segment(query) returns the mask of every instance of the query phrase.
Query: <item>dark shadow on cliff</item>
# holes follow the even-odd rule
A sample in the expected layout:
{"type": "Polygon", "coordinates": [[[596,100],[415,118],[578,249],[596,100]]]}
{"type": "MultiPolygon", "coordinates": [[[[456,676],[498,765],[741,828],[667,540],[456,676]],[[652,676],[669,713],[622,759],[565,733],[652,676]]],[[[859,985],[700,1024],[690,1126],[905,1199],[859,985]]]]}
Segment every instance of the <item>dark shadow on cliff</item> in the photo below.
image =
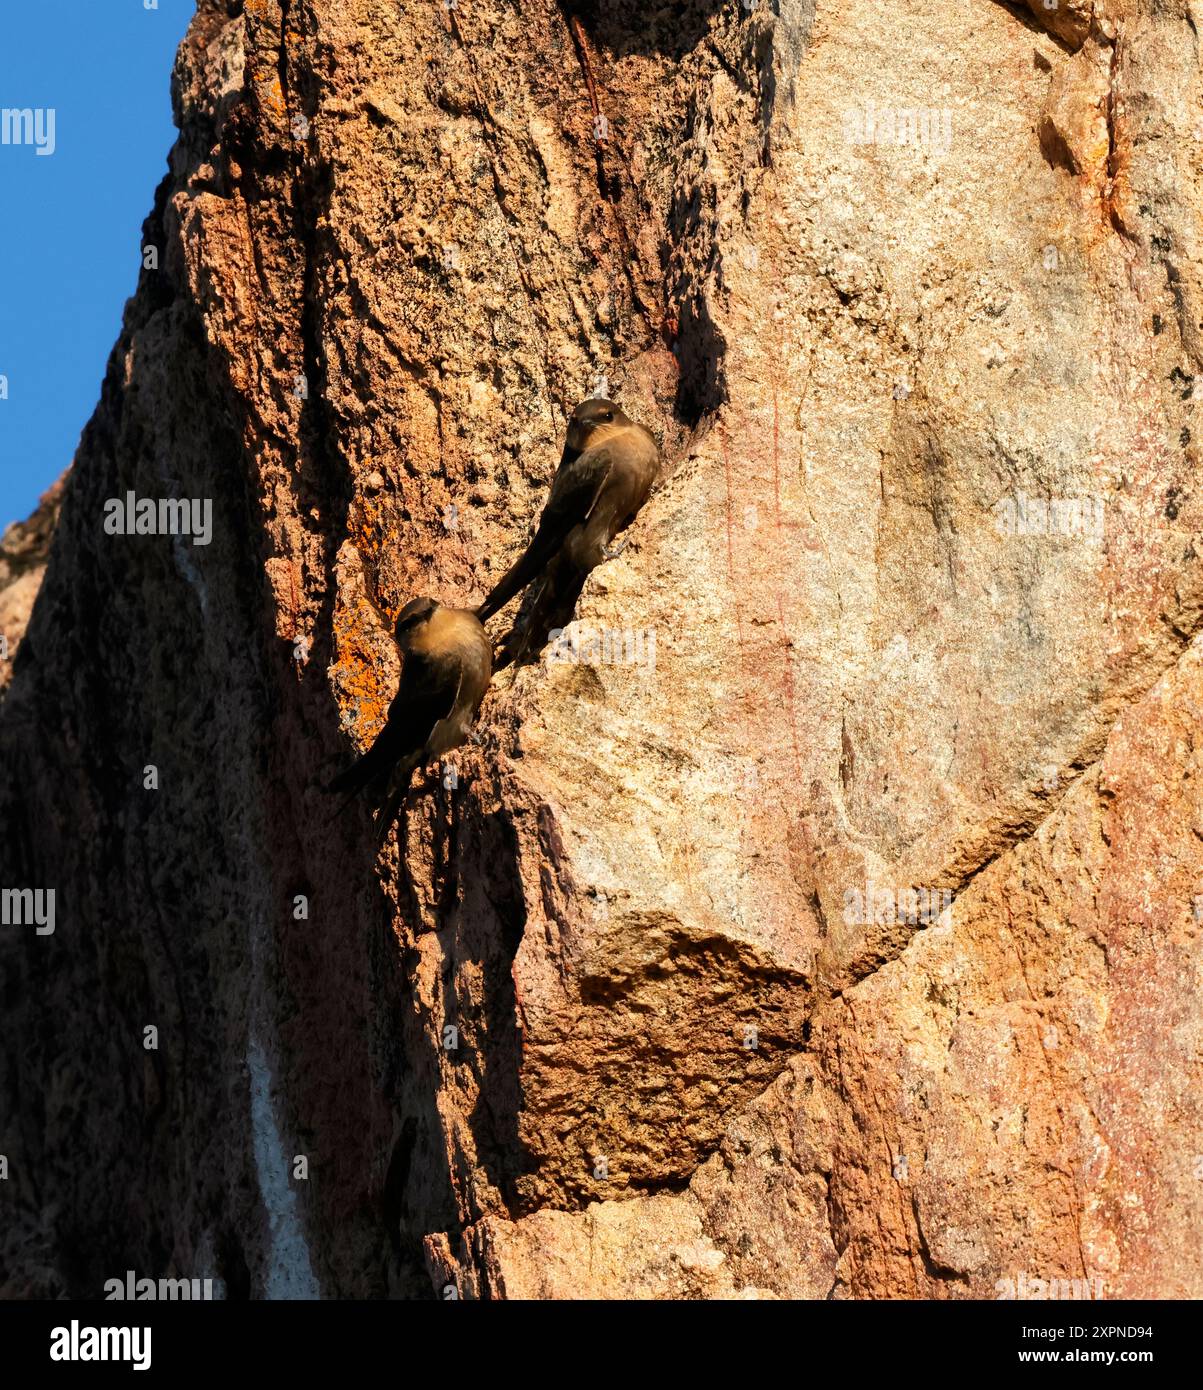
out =
{"type": "MultiPolygon", "coordinates": [[[[487,812],[493,792],[477,793],[475,778],[490,778],[487,753],[460,758],[462,782],[452,789],[437,781],[411,795],[402,832],[410,853],[399,861],[396,908],[406,935],[420,929],[398,963],[398,982],[409,997],[403,1016],[403,1064],[391,1079],[401,1119],[387,1186],[387,1209],[407,1259],[420,1258],[422,1236],[437,1230],[455,1236],[483,1214],[466,1198],[462,1166],[453,1179],[450,1169],[467,1160],[436,1103],[439,1095],[476,1094],[472,1112],[462,1116],[471,1134],[475,1161],[507,1203],[514,1202],[514,1181],[527,1167],[518,1132],[520,1047],[512,966],[526,923],[514,828],[503,812],[487,812]],[[415,988],[422,967],[428,994],[432,958],[439,961],[432,1013],[415,988]],[[408,862],[428,854],[429,880],[416,883],[408,862]],[[447,1076],[462,1067],[470,1073],[461,1086],[447,1076]],[[479,994],[450,993],[467,990],[472,979],[480,980],[479,994]]],[[[395,937],[382,942],[384,951],[396,954],[395,937]]],[[[381,891],[385,912],[394,910],[387,893],[381,891]]]]}
{"type": "Polygon", "coordinates": [[[580,21],[593,45],[610,57],[619,58],[627,54],[656,54],[679,62],[706,37],[716,13],[739,4],[741,0],[686,0],[682,3],[659,3],[653,0],[560,0],[560,8],[569,24],[574,18],[580,21]]]}

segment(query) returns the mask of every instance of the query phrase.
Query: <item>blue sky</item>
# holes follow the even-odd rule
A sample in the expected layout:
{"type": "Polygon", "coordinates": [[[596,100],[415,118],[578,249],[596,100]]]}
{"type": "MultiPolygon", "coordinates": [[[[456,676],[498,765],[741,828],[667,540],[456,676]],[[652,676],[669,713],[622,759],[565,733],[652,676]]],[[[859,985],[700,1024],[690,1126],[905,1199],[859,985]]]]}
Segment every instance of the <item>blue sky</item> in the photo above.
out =
{"type": "MultiPolygon", "coordinates": [[[[170,77],[175,51],[195,10],[194,0],[158,0],[158,9],[147,9],[143,0],[0,0],[0,108],[54,109],[54,153],[43,157],[30,145],[0,142],[0,377],[7,377],[7,399],[0,399],[0,528],[31,513],[40,494],[70,463],[82,429],[97,403],[107,357],[118,333],[124,304],[136,287],[140,265],[139,234],[174,139],[170,99],[170,77]]],[[[50,132],[45,120],[33,138],[50,132]]]]}

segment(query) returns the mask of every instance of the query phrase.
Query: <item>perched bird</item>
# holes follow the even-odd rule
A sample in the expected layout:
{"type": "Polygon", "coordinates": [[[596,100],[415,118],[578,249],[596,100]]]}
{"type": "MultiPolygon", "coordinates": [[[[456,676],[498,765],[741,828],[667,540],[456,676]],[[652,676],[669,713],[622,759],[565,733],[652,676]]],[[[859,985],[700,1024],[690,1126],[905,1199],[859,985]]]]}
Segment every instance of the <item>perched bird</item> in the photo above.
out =
{"type": "Polygon", "coordinates": [[[370,748],[353,765],[330,782],[327,791],[348,793],[348,800],[367,788],[379,805],[378,842],[382,844],[403,803],[414,771],[464,743],[492,676],[492,648],[483,627],[473,611],[444,607],[428,597],[410,600],[396,617],[395,639],[404,659],[400,681],[384,725],[370,748]]]}
{"type": "Polygon", "coordinates": [[[659,469],[660,451],[650,431],[629,419],[611,400],[592,397],[577,406],[570,419],[564,450],[535,534],[522,557],[511,567],[476,611],[482,623],[498,612],[511,598],[537,578],[542,581],[522,638],[509,646],[506,659],[527,648],[532,640],[545,641],[547,627],[570,616],[586,576],[609,554],[613,538],[631,522],[645,501],[659,469]]]}

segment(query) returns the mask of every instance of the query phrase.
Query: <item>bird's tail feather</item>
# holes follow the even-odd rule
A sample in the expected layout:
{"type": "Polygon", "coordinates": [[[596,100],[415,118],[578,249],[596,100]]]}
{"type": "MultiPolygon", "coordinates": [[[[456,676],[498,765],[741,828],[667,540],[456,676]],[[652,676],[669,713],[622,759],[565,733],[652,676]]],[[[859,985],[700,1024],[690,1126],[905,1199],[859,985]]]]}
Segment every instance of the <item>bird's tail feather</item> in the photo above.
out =
{"type": "Polygon", "coordinates": [[[346,794],[326,822],[331,823],[341,817],[352,803],[359,799],[362,793],[371,789],[373,783],[378,780],[378,776],[374,775],[363,779],[351,778],[348,774],[356,772],[360,765],[356,765],[327,784],[325,790],[331,793],[345,792],[346,794]]]}
{"type": "MultiPolygon", "coordinates": [[[[356,798],[358,794],[358,791],[353,791],[346,795],[337,807],[328,818],[327,824],[331,823],[340,818],[356,798]]],[[[329,786],[325,789],[329,791],[333,789],[329,786]]]]}
{"type": "Polygon", "coordinates": [[[372,758],[372,749],[368,751],[326,784],[325,790],[332,794],[347,792],[353,797],[371,782],[380,772],[377,759],[372,758]]]}
{"type": "Polygon", "coordinates": [[[380,780],[387,770],[387,764],[378,749],[378,745],[374,744],[358,759],[326,784],[325,791],[330,794],[346,793],[344,799],[330,817],[331,821],[342,815],[350,804],[363,792],[380,780]]]}
{"type": "Polygon", "coordinates": [[[398,766],[396,779],[388,795],[382,803],[378,815],[376,827],[376,843],[378,847],[383,847],[390,829],[396,820],[404,802],[411,784],[413,773],[422,755],[415,754],[405,760],[398,766]]]}
{"type": "Polygon", "coordinates": [[[587,573],[578,570],[561,555],[552,561],[524,607],[528,610],[519,616],[510,632],[501,644],[494,658],[494,670],[500,670],[512,663],[525,664],[538,659],[539,654],[550,639],[551,630],[565,627],[572,619],[587,573]]]}
{"type": "Polygon", "coordinates": [[[541,536],[537,534],[528,549],[506,573],[490,593],[476,612],[483,624],[533,579],[558,544],[560,537],[552,532],[541,536]]]}

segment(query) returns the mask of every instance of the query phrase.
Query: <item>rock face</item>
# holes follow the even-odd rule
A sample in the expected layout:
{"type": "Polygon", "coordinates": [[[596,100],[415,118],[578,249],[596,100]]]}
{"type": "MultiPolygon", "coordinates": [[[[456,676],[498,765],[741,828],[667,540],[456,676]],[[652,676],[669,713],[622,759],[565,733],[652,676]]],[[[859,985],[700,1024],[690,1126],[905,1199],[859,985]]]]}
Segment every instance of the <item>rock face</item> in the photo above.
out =
{"type": "Polygon", "coordinates": [[[0,692],[5,691],[11,680],[12,663],[28,624],[29,617],[45,571],[50,543],[56,527],[64,489],[64,480],[59,479],[41,498],[37,509],[26,522],[10,524],[0,539],[0,634],[3,638],[0,659],[0,692]]]}
{"type": "Polygon", "coordinates": [[[1203,1296],[1201,639],[1198,401],[1203,398],[1200,76],[1194,4],[811,3],[387,6],[368,0],[202,0],[174,73],[179,140],[143,235],[161,263],[144,274],[68,482],[46,575],[1,710],[3,884],[55,890],[55,932],[2,928],[0,1286],[7,1295],[94,1295],[123,1271],[220,1278],[229,1297],[798,1297],[1203,1296]],[[485,700],[479,741],[429,777],[379,860],[365,810],[335,820],[321,786],[379,727],[398,673],[395,651],[364,591],[369,572],[392,610],[416,592],[475,604],[521,548],[545,495],[572,403],[600,386],[662,438],[667,467],[624,552],[593,573],[576,611],[577,657],[506,670],[485,700]],[[106,534],[105,501],[126,496],[210,500],[212,536],[106,534]]]}

